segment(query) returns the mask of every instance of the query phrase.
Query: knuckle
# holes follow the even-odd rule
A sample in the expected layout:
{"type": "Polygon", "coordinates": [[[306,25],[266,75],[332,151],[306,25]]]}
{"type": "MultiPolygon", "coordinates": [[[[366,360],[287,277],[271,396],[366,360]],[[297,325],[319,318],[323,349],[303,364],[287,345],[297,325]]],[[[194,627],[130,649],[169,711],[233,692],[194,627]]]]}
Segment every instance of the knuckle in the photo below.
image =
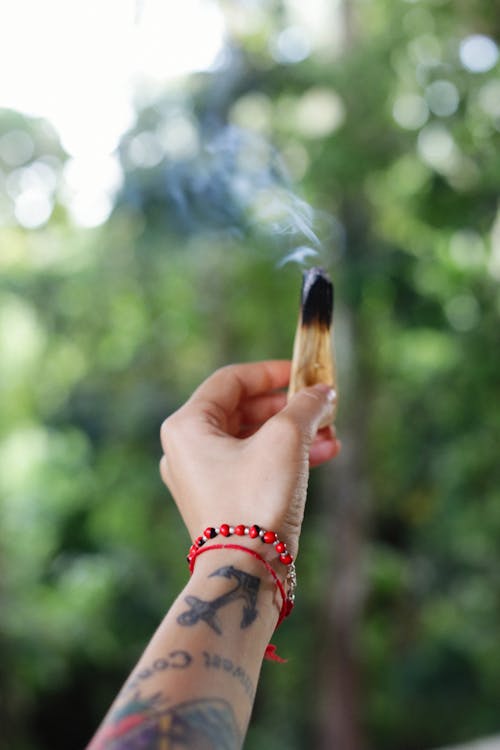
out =
{"type": "Polygon", "coordinates": [[[178,417],[176,412],[165,419],[162,424],[160,430],[160,436],[162,444],[165,450],[167,445],[177,433],[178,429],[178,417]]]}
{"type": "Polygon", "coordinates": [[[165,454],[174,446],[181,447],[182,445],[191,441],[198,428],[199,418],[198,412],[191,409],[186,405],[165,419],[162,424],[160,430],[161,443],[165,454]]]}
{"type": "Polygon", "coordinates": [[[240,370],[238,364],[231,364],[225,365],[219,368],[213,373],[213,377],[214,381],[229,382],[233,379],[238,378],[240,370]]]}
{"type": "Polygon", "coordinates": [[[220,367],[214,371],[211,377],[214,378],[218,378],[222,376],[230,375],[234,370],[236,365],[232,364],[228,364],[221,367],[220,367]]]}
{"type": "Polygon", "coordinates": [[[172,417],[167,417],[162,423],[160,429],[160,434],[162,441],[166,440],[169,435],[171,428],[171,423],[172,417]]]}
{"type": "Polygon", "coordinates": [[[167,485],[169,480],[168,464],[165,456],[162,456],[159,463],[159,472],[162,479],[167,485]]]}

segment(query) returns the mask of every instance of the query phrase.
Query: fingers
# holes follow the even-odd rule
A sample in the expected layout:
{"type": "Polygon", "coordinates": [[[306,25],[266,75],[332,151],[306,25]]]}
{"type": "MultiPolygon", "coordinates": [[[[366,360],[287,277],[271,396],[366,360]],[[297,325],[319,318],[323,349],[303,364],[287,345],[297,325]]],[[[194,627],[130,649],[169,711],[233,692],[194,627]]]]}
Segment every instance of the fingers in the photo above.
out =
{"type": "Polygon", "coordinates": [[[161,441],[165,452],[168,442],[167,436],[182,431],[183,425],[189,425],[193,434],[229,435],[242,437],[253,434],[257,428],[282,408],[286,400],[284,393],[272,392],[289,384],[290,362],[285,360],[271,360],[256,363],[231,365],[220,369],[199,386],[185,405],[163,423],[161,431],[161,441]]]}
{"type": "Polygon", "coordinates": [[[270,418],[283,409],[286,403],[286,395],[283,391],[262,396],[257,396],[242,403],[239,412],[240,425],[244,426],[261,425],[270,418]]]}
{"type": "Polygon", "coordinates": [[[257,396],[243,401],[238,408],[226,421],[226,425],[227,433],[235,437],[244,438],[253,434],[269,419],[281,410],[286,405],[286,394],[281,391],[259,396],[257,396]]]}
{"type": "Polygon", "coordinates": [[[334,428],[328,427],[319,430],[311,446],[309,453],[309,464],[311,468],[322,464],[336,457],[341,449],[341,442],[337,440],[334,428]]]}
{"type": "Polygon", "coordinates": [[[285,386],[288,384],[290,372],[290,362],[285,360],[270,360],[256,363],[230,365],[220,369],[205,381],[194,393],[188,403],[192,406],[202,406],[205,411],[210,410],[217,421],[221,421],[221,415],[229,416],[235,411],[243,399],[248,399],[285,386]]]}

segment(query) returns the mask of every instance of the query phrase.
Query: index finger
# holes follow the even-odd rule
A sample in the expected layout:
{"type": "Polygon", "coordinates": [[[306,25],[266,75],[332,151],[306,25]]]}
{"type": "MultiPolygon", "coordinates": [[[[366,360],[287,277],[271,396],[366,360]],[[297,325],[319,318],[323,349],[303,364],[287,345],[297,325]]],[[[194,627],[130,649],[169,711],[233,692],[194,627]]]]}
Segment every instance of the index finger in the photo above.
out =
{"type": "Polygon", "coordinates": [[[229,365],[218,370],[199,386],[187,403],[192,404],[211,404],[216,407],[217,411],[222,410],[226,415],[230,415],[244,399],[253,397],[288,385],[290,374],[291,363],[287,360],[268,360],[254,363],[229,365]]]}

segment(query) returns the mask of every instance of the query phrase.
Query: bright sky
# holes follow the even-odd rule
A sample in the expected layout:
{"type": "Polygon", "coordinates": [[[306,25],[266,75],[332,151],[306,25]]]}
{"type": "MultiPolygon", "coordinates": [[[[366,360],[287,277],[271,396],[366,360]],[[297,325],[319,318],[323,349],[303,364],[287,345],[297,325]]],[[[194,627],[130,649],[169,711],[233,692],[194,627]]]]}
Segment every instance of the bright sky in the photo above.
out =
{"type": "MultiPolygon", "coordinates": [[[[140,93],[155,83],[160,86],[170,79],[210,67],[222,46],[225,29],[223,16],[213,0],[24,0],[4,0],[0,5],[0,27],[2,31],[0,50],[0,107],[16,109],[26,114],[49,118],[59,133],[63,146],[72,157],[67,170],[69,189],[80,193],[80,202],[71,200],[74,217],[81,224],[94,225],[105,219],[111,204],[110,194],[106,200],[96,195],[96,174],[102,179],[109,193],[120,177],[112,154],[123,132],[134,122],[134,92],[140,93]]],[[[40,226],[51,202],[35,196],[32,188],[17,217],[26,226],[40,226]]]]}
{"type": "MultiPolygon", "coordinates": [[[[222,47],[226,30],[224,18],[216,0],[29,0],[0,0],[0,106],[49,119],[58,131],[63,146],[71,157],[65,165],[63,199],[76,223],[92,227],[105,221],[111,210],[114,196],[123,176],[114,152],[123,132],[134,124],[134,97],[142,97],[141,105],[161,90],[169,80],[212,66],[222,47]]],[[[15,205],[14,219],[32,229],[47,223],[55,204],[53,169],[47,160],[26,166],[33,145],[25,133],[14,132],[0,138],[0,156],[19,168],[8,178],[7,191],[15,205]],[[16,151],[25,157],[12,161],[16,151]]],[[[419,129],[425,126],[430,111],[444,121],[423,129],[418,143],[422,158],[436,168],[450,163],[454,145],[446,127],[446,118],[454,113],[460,104],[460,93],[452,81],[439,80],[428,86],[423,96],[408,93],[399,97],[394,106],[394,118],[404,128],[419,129]]],[[[340,0],[286,0],[290,25],[269,41],[272,55],[279,62],[296,63],[308,56],[312,46],[324,45],[331,49],[336,43],[330,31],[342,25],[334,22],[340,0]]],[[[496,65],[500,52],[492,38],[473,33],[460,41],[460,63],[472,74],[487,72],[496,65]]],[[[332,94],[316,93],[304,121],[315,126],[332,128],[332,94]]],[[[498,107],[498,82],[492,81],[480,90],[481,106],[491,112],[498,107]]],[[[246,29],[259,3],[249,3],[242,12],[241,22],[246,29]]],[[[137,152],[152,151],[144,139],[135,144],[137,152]]],[[[182,123],[182,139],[189,137],[188,124],[182,123]]],[[[338,120],[339,104],[333,114],[338,120]]]]}
{"type": "Polygon", "coordinates": [[[131,99],[134,86],[144,77],[152,77],[160,81],[210,66],[220,48],[224,31],[224,20],[216,5],[208,0],[184,0],[175,3],[168,0],[11,0],[0,5],[0,27],[3,31],[0,52],[0,106],[48,117],[60,132],[64,146],[71,154],[80,155],[98,150],[109,154],[116,145],[120,134],[133,118],[131,99]]]}

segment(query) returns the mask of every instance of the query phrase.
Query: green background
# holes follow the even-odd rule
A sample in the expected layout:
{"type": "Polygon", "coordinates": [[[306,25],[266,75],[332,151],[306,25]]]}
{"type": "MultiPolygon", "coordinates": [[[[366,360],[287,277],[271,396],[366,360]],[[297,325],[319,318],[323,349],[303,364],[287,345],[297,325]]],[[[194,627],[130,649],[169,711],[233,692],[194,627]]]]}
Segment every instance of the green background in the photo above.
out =
{"type": "MultiPolygon", "coordinates": [[[[290,356],[298,306],[301,270],[292,263],[277,269],[279,258],[305,238],[297,228],[308,212],[297,202],[291,233],[272,234],[273,220],[253,198],[282,184],[281,156],[301,197],[316,209],[313,222],[323,243],[321,257],[336,282],[335,341],[339,365],[338,433],[345,447],[337,461],[313,472],[298,568],[299,584],[297,609],[275,638],[288,665],[265,664],[246,748],[422,750],[498,732],[500,725],[500,477],[499,446],[500,250],[500,93],[499,66],[477,74],[460,65],[459,41],[476,32],[499,38],[499,4],[487,0],[358,1],[338,4],[343,43],[334,51],[319,48],[301,62],[287,64],[272,57],[269,41],[288,25],[286,5],[275,2],[223,4],[231,30],[226,63],[210,73],[196,75],[140,110],[134,131],[125,134],[119,151],[125,182],[108,222],[92,230],[75,227],[59,200],[47,225],[33,231],[16,224],[8,192],[1,192],[0,263],[0,746],[9,750],[52,750],[84,746],[168,606],[188,576],[183,560],[189,539],[158,474],[160,424],[213,369],[229,362],[290,356]],[[180,113],[196,128],[200,145],[195,154],[168,154],[152,168],[130,159],[130,145],[139,134],[155,132],[180,113]],[[446,115],[439,104],[449,90],[430,87],[438,80],[453,84],[458,105],[446,115]],[[418,114],[403,126],[398,112],[414,103],[418,114]],[[231,21],[236,5],[249,23],[231,21]]],[[[5,110],[0,111],[0,135],[23,129],[35,144],[31,161],[50,156],[61,185],[65,155],[50,124],[5,110]]],[[[1,162],[2,182],[14,168],[1,162]]]]}

